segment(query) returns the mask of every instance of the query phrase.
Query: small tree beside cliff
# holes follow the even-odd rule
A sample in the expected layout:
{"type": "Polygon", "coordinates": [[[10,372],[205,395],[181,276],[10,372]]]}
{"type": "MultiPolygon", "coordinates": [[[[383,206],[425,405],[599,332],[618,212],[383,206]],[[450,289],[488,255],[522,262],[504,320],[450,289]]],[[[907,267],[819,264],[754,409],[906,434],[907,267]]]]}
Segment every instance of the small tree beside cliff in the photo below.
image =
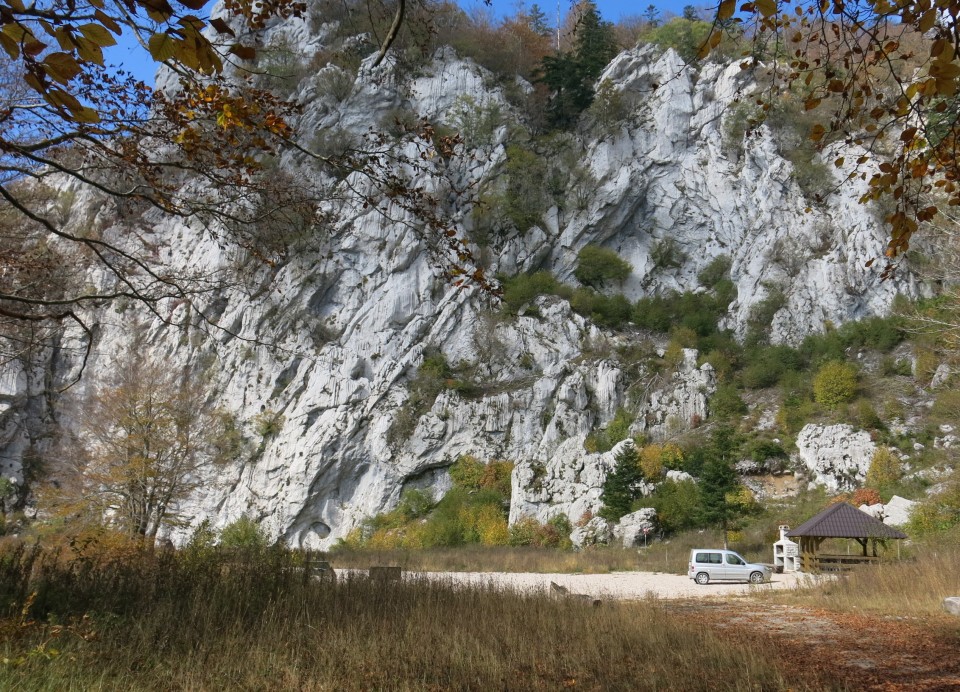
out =
{"type": "Polygon", "coordinates": [[[643,480],[643,473],[640,466],[639,454],[632,441],[627,441],[617,452],[614,457],[614,467],[604,482],[601,497],[603,506],[599,513],[604,519],[615,522],[631,511],[633,502],[639,497],[639,485],[643,480]]]}
{"type": "Polygon", "coordinates": [[[113,383],[84,400],[80,431],[58,488],[47,494],[56,513],[69,520],[82,520],[109,525],[133,537],[153,541],[161,527],[179,525],[182,519],[179,506],[202,481],[202,467],[216,459],[222,419],[208,406],[206,393],[195,374],[156,362],[134,349],[117,363],[113,383]]]}

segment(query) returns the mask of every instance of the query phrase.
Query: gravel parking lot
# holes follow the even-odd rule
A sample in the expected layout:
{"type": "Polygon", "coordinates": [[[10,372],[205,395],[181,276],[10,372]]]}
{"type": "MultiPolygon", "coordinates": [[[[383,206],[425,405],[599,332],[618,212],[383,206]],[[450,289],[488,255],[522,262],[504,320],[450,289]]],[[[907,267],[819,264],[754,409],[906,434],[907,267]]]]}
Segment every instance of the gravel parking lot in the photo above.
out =
{"type": "Polygon", "coordinates": [[[573,594],[583,594],[602,599],[640,599],[650,597],[666,599],[726,597],[749,594],[758,590],[793,588],[814,583],[811,576],[794,573],[773,575],[772,582],[760,585],[715,582],[703,586],[696,584],[685,575],[638,571],[601,574],[497,573],[461,572],[407,572],[404,577],[411,578],[421,577],[458,584],[488,584],[530,592],[548,592],[551,581],[563,587],[573,594]]]}

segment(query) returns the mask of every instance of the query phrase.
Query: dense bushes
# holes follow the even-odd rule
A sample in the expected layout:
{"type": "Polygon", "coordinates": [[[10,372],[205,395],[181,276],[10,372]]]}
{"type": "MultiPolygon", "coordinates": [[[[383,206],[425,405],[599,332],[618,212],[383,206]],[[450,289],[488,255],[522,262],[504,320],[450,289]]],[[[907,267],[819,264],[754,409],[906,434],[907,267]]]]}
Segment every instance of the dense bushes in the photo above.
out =
{"type": "Polygon", "coordinates": [[[570,301],[572,309],[579,314],[592,320],[596,325],[612,328],[620,328],[629,322],[633,308],[630,302],[622,295],[607,296],[588,289],[579,289],[574,292],[570,301]]]}
{"type": "Polygon", "coordinates": [[[960,479],[954,478],[940,491],[922,500],[912,512],[908,526],[909,533],[913,536],[926,536],[950,530],[960,525],[960,479]]]}
{"type": "Polygon", "coordinates": [[[502,296],[504,308],[509,312],[514,314],[538,297],[546,295],[553,295],[568,299],[572,297],[573,289],[559,282],[550,272],[542,271],[531,274],[522,274],[502,280],[503,291],[502,296]]]}
{"type": "Polygon", "coordinates": [[[574,275],[581,284],[599,290],[612,283],[621,283],[630,275],[632,268],[630,264],[621,258],[612,250],[594,245],[586,245],[578,254],[578,264],[574,271],[574,275]]]}
{"type": "Polygon", "coordinates": [[[413,432],[419,419],[432,407],[440,393],[445,390],[455,391],[465,396],[476,395],[477,388],[468,376],[471,367],[461,363],[455,367],[449,364],[442,352],[431,348],[426,351],[421,365],[409,383],[409,397],[405,405],[395,417],[388,432],[388,441],[392,444],[399,444],[406,440],[413,432]]]}
{"type": "Polygon", "coordinates": [[[546,548],[568,549],[573,546],[570,538],[573,528],[566,515],[560,514],[548,520],[542,524],[531,517],[522,517],[510,527],[508,544],[517,547],[524,546],[546,548]]]}
{"type": "Polygon", "coordinates": [[[839,361],[829,361],[818,370],[813,380],[813,388],[814,398],[816,402],[828,408],[834,408],[853,399],[857,389],[857,372],[855,367],[850,364],[839,361]]]}
{"type": "Polygon", "coordinates": [[[903,474],[902,464],[895,452],[886,447],[879,447],[874,454],[867,472],[865,482],[867,487],[876,490],[881,494],[889,496],[890,490],[903,474]]]}
{"type": "Polygon", "coordinates": [[[492,461],[486,464],[470,456],[463,456],[449,468],[453,488],[435,503],[427,491],[415,489],[405,490],[396,509],[368,519],[361,528],[353,532],[342,542],[344,546],[384,549],[404,548],[409,549],[473,544],[486,545],[506,545],[509,539],[506,510],[509,505],[512,462],[492,461]]]}
{"type": "Polygon", "coordinates": [[[655,508],[657,515],[657,520],[662,530],[667,533],[673,533],[699,527],[700,517],[700,492],[696,483],[690,480],[677,481],[665,480],[657,488],[653,494],[636,502],[632,508],[650,507],[655,508]]]}
{"type": "Polygon", "coordinates": [[[556,517],[543,524],[529,518],[520,520],[512,527],[508,527],[507,512],[510,503],[512,462],[495,460],[485,463],[471,456],[462,456],[449,469],[452,488],[437,502],[427,490],[407,489],[394,510],[371,517],[339,543],[341,548],[389,550],[394,549],[415,549],[475,545],[488,546],[523,545],[563,548],[570,547],[569,536],[572,529],[566,516],[556,517]]]}
{"type": "Polygon", "coordinates": [[[544,186],[548,171],[547,162],[532,150],[516,145],[509,145],[506,151],[506,185],[503,195],[504,211],[516,229],[522,232],[542,223],[542,217],[550,204],[544,186]]]}
{"type": "Polygon", "coordinates": [[[655,44],[664,48],[673,48],[686,62],[691,62],[697,59],[700,49],[704,44],[710,34],[712,25],[708,22],[677,17],[662,25],[653,28],[641,35],[641,41],[655,44]]]}

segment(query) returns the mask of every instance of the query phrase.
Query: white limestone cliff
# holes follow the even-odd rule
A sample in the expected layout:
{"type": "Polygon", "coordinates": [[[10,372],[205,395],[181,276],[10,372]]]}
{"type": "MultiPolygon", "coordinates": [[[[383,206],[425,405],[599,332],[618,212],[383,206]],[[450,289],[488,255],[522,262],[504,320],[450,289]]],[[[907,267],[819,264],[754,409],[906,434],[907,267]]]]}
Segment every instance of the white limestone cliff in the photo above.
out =
{"type": "MultiPolygon", "coordinates": [[[[148,319],[146,350],[151,357],[189,366],[208,381],[218,405],[235,415],[256,452],[219,467],[180,510],[197,524],[205,517],[220,527],[246,513],[295,546],[327,547],[372,514],[392,507],[407,487],[444,488],[446,468],[461,454],[514,460],[512,521],[525,514],[543,520],[563,511],[574,520],[599,508],[599,490],[614,456],[585,453],[582,440],[627,403],[628,382],[615,348],[641,341],[638,333],[609,334],[577,314],[560,298],[541,298],[525,317],[504,316],[492,296],[455,286],[440,276],[418,219],[400,210],[390,219],[355,200],[344,202],[339,225],[305,243],[281,266],[247,268],[253,277],[199,302],[226,331],[204,339],[185,304],[162,304],[167,323],[148,319]],[[470,393],[446,389],[423,411],[412,411],[409,396],[427,348],[439,349],[449,362],[470,368],[477,382],[470,393]],[[259,437],[254,422],[261,415],[275,416],[279,431],[259,437]]],[[[697,274],[715,258],[728,255],[738,295],[725,321],[742,336],[753,307],[777,289],[786,299],[772,319],[772,341],[794,341],[834,323],[887,312],[894,295],[915,292],[909,270],[884,283],[864,263],[884,249],[884,232],[858,202],[856,184],[846,186],[812,211],[765,127],[742,144],[743,155],[734,159],[724,150],[724,123],[750,84],[737,65],[685,68],[675,53],[645,47],[620,54],[603,75],[634,104],[630,117],[614,133],[584,136],[580,164],[594,182],[576,206],[548,209],[540,227],[508,234],[489,256],[488,275],[545,269],[571,284],[578,251],[590,243],[612,248],[634,269],[621,289],[631,299],[671,290],[699,290],[697,274]],[[658,264],[656,252],[671,243],[677,266],[658,264]]],[[[360,135],[398,106],[443,122],[461,96],[496,105],[513,118],[511,106],[484,70],[444,49],[412,83],[392,78],[390,60],[374,70],[366,64],[342,100],[322,91],[323,76],[312,76],[295,93],[304,110],[298,128],[305,143],[322,131],[360,135]]],[[[634,430],[658,437],[708,418],[707,398],[715,386],[712,368],[688,350],[676,372],[654,379],[637,404],[634,430]]],[[[31,440],[21,420],[48,417],[26,375],[11,367],[0,377],[0,473],[23,482],[19,462],[31,440]]],[[[165,218],[144,231],[170,265],[205,269],[212,276],[234,270],[241,259],[189,226],[165,218]]],[[[443,181],[478,182],[499,174],[506,128],[499,128],[492,143],[474,151],[463,150],[420,182],[445,197],[458,232],[469,231],[469,211],[443,181]]],[[[867,444],[838,429],[831,444],[816,441],[829,431],[809,431],[799,444],[801,460],[831,489],[842,487],[844,478],[862,478],[867,444]]],[[[110,308],[87,313],[98,337],[76,398],[103,381],[128,346],[135,307],[123,315],[110,308]]],[[[66,382],[80,367],[74,351],[57,355],[56,378],[66,382]]],[[[299,25],[284,28],[304,50],[323,41],[299,25]]],[[[325,172],[288,156],[281,163],[321,179],[325,172]]],[[[123,238],[123,223],[105,218],[100,225],[106,237],[123,238]]],[[[78,204],[105,217],[111,209],[82,194],[78,204]]],[[[90,275],[91,284],[106,286],[110,277],[90,275]]],[[[183,540],[191,526],[175,530],[174,539],[183,540]]]]}
{"type": "Polygon", "coordinates": [[[811,476],[811,484],[821,485],[831,492],[851,490],[863,484],[877,445],[871,440],[869,432],[855,430],[852,426],[843,424],[829,425],[807,424],[798,434],[796,442],[798,460],[811,476]]]}

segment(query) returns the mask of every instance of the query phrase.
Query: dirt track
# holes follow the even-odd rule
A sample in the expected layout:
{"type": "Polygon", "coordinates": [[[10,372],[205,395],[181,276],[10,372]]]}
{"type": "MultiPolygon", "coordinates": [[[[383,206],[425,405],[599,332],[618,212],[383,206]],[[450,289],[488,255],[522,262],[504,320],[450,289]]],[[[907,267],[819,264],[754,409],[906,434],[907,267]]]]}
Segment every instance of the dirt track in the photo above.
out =
{"type": "Polygon", "coordinates": [[[584,594],[603,599],[638,599],[653,597],[662,599],[727,597],[743,595],[760,590],[791,588],[811,581],[806,575],[790,574],[774,575],[771,583],[754,586],[741,583],[722,583],[716,582],[700,586],[684,575],[650,572],[620,572],[604,574],[496,573],[461,572],[451,573],[420,572],[406,574],[411,577],[421,576],[438,581],[447,581],[458,584],[492,584],[528,592],[548,591],[552,581],[574,594],[584,594]]]}
{"type": "Polygon", "coordinates": [[[683,614],[684,618],[716,631],[746,646],[757,640],[772,644],[789,664],[827,673],[841,689],[893,692],[957,692],[960,688],[960,627],[950,615],[925,618],[835,612],[810,606],[785,605],[755,600],[736,599],[731,601],[670,601],[663,606],[668,610],[683,614]]]}

